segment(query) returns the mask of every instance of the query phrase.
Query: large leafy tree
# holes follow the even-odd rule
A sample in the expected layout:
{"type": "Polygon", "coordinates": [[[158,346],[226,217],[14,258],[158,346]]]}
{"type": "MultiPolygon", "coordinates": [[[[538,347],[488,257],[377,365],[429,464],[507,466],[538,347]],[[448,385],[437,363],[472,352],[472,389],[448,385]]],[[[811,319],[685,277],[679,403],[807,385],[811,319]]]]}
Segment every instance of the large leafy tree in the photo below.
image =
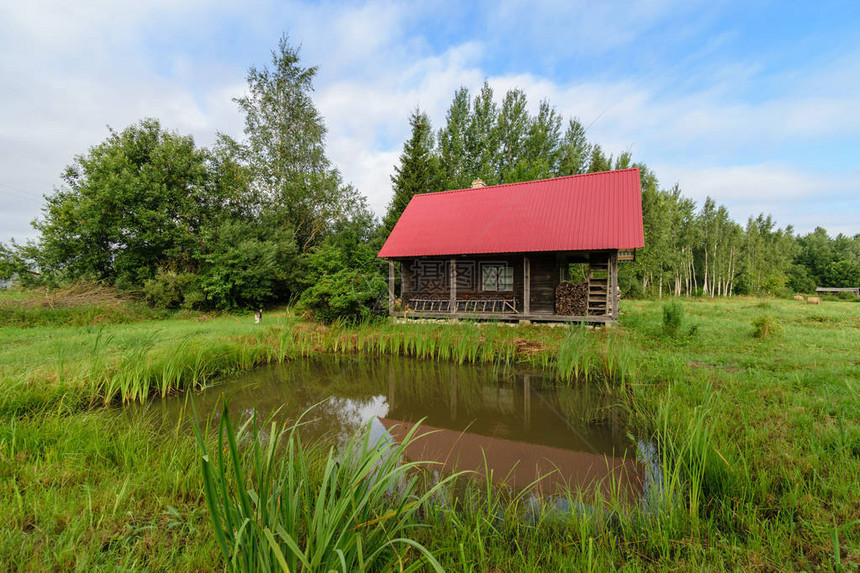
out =
{"type": "Polygon", "coordinates": [[[69,278],[88,278],[126,286],[136,286],[154,275],[157,267],[168,264],[184,268],[194,266],[194,254],[199,248],[199,235],[221,202],[209,194],[216,191],[211,184],[207,151],[196,148],[192,138],[164,130],[156,119],[146,119],[119,132],[112,131],[107,140],[75,159],[63,174],[64,185],[47,197],[42,218],[33,223],[40,232],[40,265],[43,271],[62,269],[69,278]]]}
{"type": "Polygon", "coordinates": [[[317,67],[305,67],[301,64],[299,50],[290,46],[285,35],[272,53],[271,68],[250,68],[247,78],[248,91],[246,95],[235,100],[245,114],[245,141],[238,144],[249,168],[251,183],[259,210],[277,214],[283,224],[291,227],[301,250],[306,251],[319,241],[336,221],[366,212],[366,202],[352,186],[343,184],[339,171],[332,166],[325,153],[325,125],[312,100],[313,80],[317,72],[317,67]]]}

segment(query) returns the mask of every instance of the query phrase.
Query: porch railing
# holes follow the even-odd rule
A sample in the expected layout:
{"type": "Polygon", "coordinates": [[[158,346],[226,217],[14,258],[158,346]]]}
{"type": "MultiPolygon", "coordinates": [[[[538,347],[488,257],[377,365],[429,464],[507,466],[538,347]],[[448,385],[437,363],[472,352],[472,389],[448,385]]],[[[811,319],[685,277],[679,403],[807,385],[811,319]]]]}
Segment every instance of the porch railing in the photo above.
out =
{"type": "MultiPolygon", "coordinates": [[[[477,298],[475,299],[459,299],[455,301],[455,312],[472,313],[519,314],[516,306],[516,298],[477,298]]],[[[451,299],[421,297],[408,299],[410,310],[417,312],[451,312],[451,299]]]]}

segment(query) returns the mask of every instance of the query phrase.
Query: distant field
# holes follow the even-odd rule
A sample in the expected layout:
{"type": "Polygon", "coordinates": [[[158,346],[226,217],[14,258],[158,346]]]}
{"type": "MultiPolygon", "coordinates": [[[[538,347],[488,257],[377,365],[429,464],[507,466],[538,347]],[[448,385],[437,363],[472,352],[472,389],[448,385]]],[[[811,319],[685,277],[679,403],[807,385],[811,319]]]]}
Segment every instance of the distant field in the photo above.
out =
{"type": "Polygon", "coordinates": [[[673,454],[665,469],[678,472],[678,507],[648,520],[620,518],[613,528],[587,522],[498,525],[471,505],[461,522],[430,519],[420,538],[450,569],[476,571],[654,569],[857,570],[860,556],[860,303],[826,300],[819,306],[777,299],[680,300],[683,317],[674,338],[663,333],[664,301],[622,301],[620,329],[602,330],[462,324],[368,324],[353,328],[314,326],[285,311],[267,313],[261,326],[249,315],[158,314],[134,303],[109,298],[76,305],[36,305],[31,295],[2,292],[0,296],[0,492],[0,560],[8,568],[82,570],[120,566],[169,570],[222,568],[203,497],[197,447],[186,432],[157,433],[147,422],[119,415],[103,405],[195,389],[227,373],[264,363],[324,352],[403,354],[438,360],[527,363],[557,372],[561,384],[597,384],[619,401],[632,424],[673,454]],[[777,333],[756,338],[754,321],[777,333]]]}

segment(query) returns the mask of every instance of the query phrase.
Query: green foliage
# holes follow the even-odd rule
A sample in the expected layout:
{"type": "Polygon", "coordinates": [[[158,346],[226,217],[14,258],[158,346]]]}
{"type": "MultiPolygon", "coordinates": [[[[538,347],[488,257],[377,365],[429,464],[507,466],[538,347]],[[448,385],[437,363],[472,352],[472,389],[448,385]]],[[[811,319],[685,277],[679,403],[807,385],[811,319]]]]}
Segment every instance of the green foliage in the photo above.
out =
{"type": "Polygon", "coordinates": [[[311,98],[317,67],[302,67],[299,50],[289,45],[288,37],[280,38],[277,49],[272,51],[271,66],[260,69],[252,66],[247,75],[247,95],[234,100],[245,114],[245,142],[231,142],[246,161],[254,203],[261,210],[270,212],[290,226],[300,251],[305,252],[329,231],[332,224],[341,220],[365,216],[367,212],[366,199],[351,186],[342,184],[340,173],[332,166],[325,153],[325,125],[311,98]]]}
{"type": "Polygon", "coordinates": [[[209,196],[211,191],[206,152],[196,148],[192,138],[165,131],[156,119],[147,119],[120,132],[112,131],[108,139],[77,158],[63,174],[64,186],[47,197],[42,219],[33,223],[40,232],[41,267],[46,271],[61,268],[72,278],[89,278],[128,287],[142,285],[167,260],[175,260],[180,267],[197,250],[199,231],[211,214],[207,207],[216,201],[209,196]]]}
{"type": "Polygon", "coordinates": [[[680,332],[684,319],[684,308],[677,300],[663,305],[663,319],[662,324],[664,336],[672,337],[676,337],[680,332]]]}
{"type": "Polygon", "coordinates": [[[0,281],[5,281],[11,279],[18,274],[19,268],[13,251],[7,247],[2,243],[0,243],[0,281]]]}
{"type": "MultiPolygon", "coordinates": [[[[587,141],[585,129],[577,119],[569,120],[566,130],[562,130],[562,117],[548,101],[540,102],[536,116],[529,114],[527,95],[521,89],[512,89],[505,93],[499,105],[495,100],[493,91],[486,82],[473,100],[468,89],[462,86],[455,93],[447,113],[445,125],[439,130],[434,151],[441,173],[440,189],[455,189],[468,188],[473,179],[479,178],[489,185],[533,180],[557,176],[585,173],[591,171],[612,169],[612,157],[607,158],[600,149],[587,141]]],[[[618,165],[625,165],[629,158],[619,159],[618,165]]]]}
{"type": "Polygon", "coordinates": [[[321,277],[318,282],[303,292],[298,303],[299,308],[308,312],[317,320],[326,323],[341,321],[356,323],[367,319],[374,313],[374,308],[386,293],[387,285],[380,275],[366,275],[352,269],[344,269],[334,274],[321,277]]]}
{"type": "Polygon", "coordinates": [[[294,236],[289,229],[270,224],[238,221],[226,221],[206,234],[213,251],[200,257],[200,287],[214,306],[223,309],[246,308],[259,308],[267,301],[286,291],[291,269],[295,263],[297,252],[294,236]]]}
{"type": "Polygon", "coordinates": [[[860,286],[860,235],[850,237],[840,234],[831,239],[824,228],[818,227],[813,232],[798,238],[799,251],[796,260],[797,265],[804,269],[807,276],[806,286],[813,285],[810,289],[801,292],[813,292],[815,286],[832,287],[855,287],[860,286]]]}
{"type": "Polygon", "coordinates": [[[391,176],[394,194],[383,219],[383,226],[386,232],[390,233],[405,208],[414,195],[439,190],[441,183],[438,159],[432,152],[434,143],[432,130],[429,119],[426,114],[417,109],[410,115],[411,137],[404,145],[404,150],[400,157],[400,164],[395,167],[395,174],[391,176]]]}
{"type": "Polygon", "coordinates": [[[788,281],[787,285],[794,293],[815,293],[817,285],[809,269],[803,265],[795,263],[788,270],[788,281]]]}
{"type": "Polygon", "coordinates": [[[218,448],[210,454],[206,439],[195,423],[200,448],[204,491],[215,536],[228,570],[248,572],[265,571],[351,571],[392,570],[405,560],[414,561],[416,552],[420,562],[409,567],[429,566],[436,571],[443,571],[435,557],[422,545],[409,536],[419,528],[417,514],[450,479],[446,479],[419,494],[416,472],[421,462],[406,462],[406,449],[415,438],[416,424],[399,444],[387,438],[378,443],[371,442],[369,425],[346,442],[339,453],[332,447],[323,455],[304,445],[298,435],[302,414],[297,423],[273,423],[267,430],[258,429],[256,419],[235,432],[225,403],[218,430],[218,448]]]}
{"type": "Polygon", "coordinates": [[[369,276],[375,274],[382,278],[379,268],[380,263],[376,259],[377,248],[358,232],[361,230],[354,227],[347,227],[339,232],[329,235],[320,244],[309,251],[299,256],[296,270],[292,277],[294,287],[297,292],[301,292],[319,282],[323,277],[333,275],[342,270],[349,269],[357,270],[369,276]]]}
{"type": "Polygon", "coordinates": [[[856,263],[845,259],[837,261],[831,262],[822,275],[822,283],[830,287],[847,288],[860,286],[860,263],[856,263]]]}
{"type": "Polygon", "coordinates": [[[197,275],[190,273],[181,273],[163,268],[159,268],[155,277],[146,281],[143,286],[144,300],[151,306],[168,309],[173,309],[181,307],[190,309],[202,306],[205,298],[198,285],[197,275]]]}
{"type": "Polygon", "coordinates": [[[757,317],[752,320],[751,323],[754,328],[753,336],[757,338],[767,338],[773,335],[779,334],[782,330],[782,327],[774,316],[770,314],[765,314],[757,317]]]}

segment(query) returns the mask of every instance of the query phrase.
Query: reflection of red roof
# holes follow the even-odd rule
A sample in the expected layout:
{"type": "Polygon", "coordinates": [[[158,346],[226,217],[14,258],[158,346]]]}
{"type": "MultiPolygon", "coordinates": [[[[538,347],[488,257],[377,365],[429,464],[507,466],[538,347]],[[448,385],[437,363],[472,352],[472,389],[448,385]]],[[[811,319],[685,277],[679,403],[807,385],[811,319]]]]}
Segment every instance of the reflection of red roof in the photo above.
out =
{"type": "Polygon", "coordinates": [[[388,258],[438,255],[592,250],[641,248],[644,244],[639,170],[629,169],[462,190],[421,194],[414,196],[404,211],[378,256],[388,258]]]}
{"type": "MultiPolygon", "coordinates": [[[[598,483],[606,496],[610,495],[612,476],[618,482],[620,490],[629,500],[642,491],[642,478],[640,469],[634,461],[497,438],[421,425],[416,439],[406,447],[406,454],[410,461],[423,461],[441,463],[445,471],[473,471],[484,474],[485,462],[493,472],[493,481],[498,484],[503,483],[516,489],[523,489],[542,476],[547,476],[538,484],[541,491],[554,493],[567,487],[586,490],[598,483]]],[[[402,440],[415,424],[381,417],[380,421],[395,440],[402,440]]]]}

